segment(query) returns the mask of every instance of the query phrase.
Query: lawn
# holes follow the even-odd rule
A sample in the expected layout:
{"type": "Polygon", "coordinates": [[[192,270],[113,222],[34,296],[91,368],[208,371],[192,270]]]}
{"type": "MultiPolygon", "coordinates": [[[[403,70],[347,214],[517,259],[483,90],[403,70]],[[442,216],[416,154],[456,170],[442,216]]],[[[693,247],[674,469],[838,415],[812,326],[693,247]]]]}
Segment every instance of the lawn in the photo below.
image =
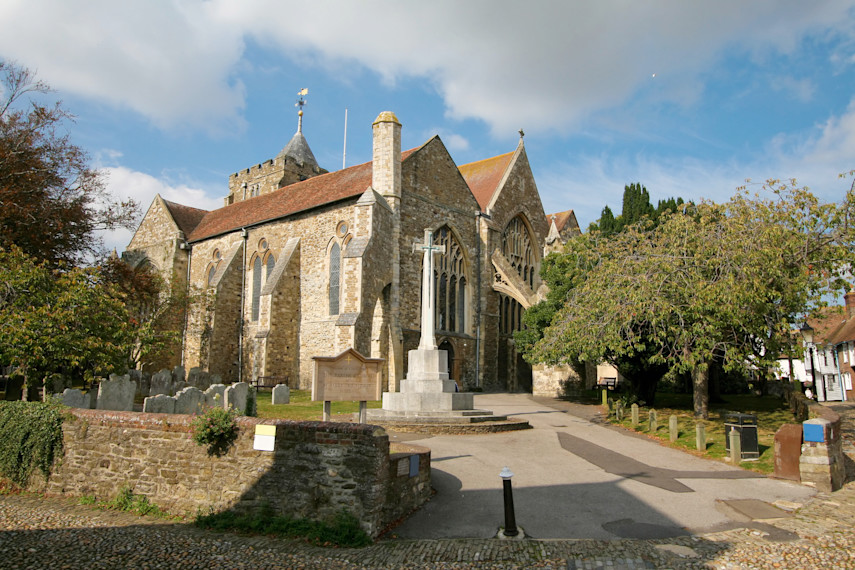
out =
{"type": "Polygon", "coordinates": [[[669,446],[707,457],[723,460],[727,455],[725,444],[725,421],[727,413],[738,412],[756,415],[757,421],[759,461],[742,461],[740,467],[770,475],[774,470],[774,434],[783,423],[796,423],[787,405],[777,397],[759,397],[751,395],[725,395],[722,403],[710,404],[710,418],[706,420],[696,420],[693,415],[692,394],[658,393],[656,410],[658,427],[655,432],[648,432],[649,407],[639,408],[639,425],[633,429],[629,407],[625,411],[623,420],[619,422],[615,419],[613,411],[609,418],[612,423],[646,434],[669,446]],[[706,451],[702,452],[696,450],[696,430],[695,426],[698,421],[705,423],[706,441],[706,451]],[[669,418],[672,414],[677,416],[679,437],[676,442],[671,443],[669,433],[669,418]]]}
{"type": "MultiPolygon", "coordinates": [[[[272,392],[268,390],[260,390],[257,395],[257,415],[261,418],[282,419],[298,421],[320,421],[323,417],[323,401],[312,402],[310,390],[290,390],[290,403],[286,405],[272,405],[272,392]]],[[[331,413],[333,421],[348,421],[351,415],[359,411],[359,402],[331,402],[331,413]]],[[[380,408],[381,401],[368,401],[368,408],[380,408]]]]}

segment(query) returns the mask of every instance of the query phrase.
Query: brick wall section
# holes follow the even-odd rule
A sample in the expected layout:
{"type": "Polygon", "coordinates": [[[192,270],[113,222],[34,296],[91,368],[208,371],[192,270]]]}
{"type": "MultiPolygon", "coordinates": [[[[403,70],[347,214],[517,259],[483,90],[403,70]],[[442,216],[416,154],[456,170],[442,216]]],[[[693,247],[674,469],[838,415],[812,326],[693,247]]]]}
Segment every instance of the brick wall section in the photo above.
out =
{"type": "Polygon", "coordinates": [[[191,416],[74,409],[73,419],[63,422],[65,453],[48,481],[40,480],[34,487],[54,494],[93,495],[102,500],[114,497],[123,486],[130,486],[135,493],[145,495],[152,502],[175,513],[227,509],[248,510],[269,504],[278,514],[322,520],[332,517],[343,508],[355,515],[369,534],[376,537],[386,526],[425,502],[430,494],[430,450],[411,446],[391,458],[388,437],[382,428],[369,425],[239,418],[240,435],[232,449],[223,457],[208,457],[206,450],[191,440],[191,416]],[[274,453],[252,449],[256,424],[276,424],[276,443],[274,453]],[[398,461],[414,454],[419,457],[419,475],[400,474],[398,461]]]}

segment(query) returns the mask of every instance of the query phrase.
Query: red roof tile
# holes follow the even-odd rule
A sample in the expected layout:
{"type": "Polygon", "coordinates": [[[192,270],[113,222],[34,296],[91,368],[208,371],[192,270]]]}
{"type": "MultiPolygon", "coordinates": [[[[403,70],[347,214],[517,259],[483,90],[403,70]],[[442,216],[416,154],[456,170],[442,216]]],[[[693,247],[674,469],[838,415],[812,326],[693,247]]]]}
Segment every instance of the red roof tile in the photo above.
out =
{"type": "Polygon", "coordinates": [[[514,152],[505,154],[479,161],[460,166],[459,169],[482,210],[486,209],[490,202],[509,165],[514,152]]]}
{"type": "Polygon", "coordinates": [[[567,211],[546,215],[547,224],[551,224],[553,216],[555,217],[555,221],[556,227],[559,232],[563,231],[568,224],[571,223],[571,229],[578,229],[578,224],[575,217],[574,211],[572,209],[567,211]]]}
{"type": "Polygon", "coordinates": [[[163,201],[180,230],[188,237],[203,218],[209,211],[191,207],[165,200],[163,201]]]}
{"type": "MultiPolygon", "coordinates": [[[[208,213],[201,221],[189,237],[189,241],[198,241],[233,231],[240,228],[278,219],[317,207],[360,195],[372,184],[372,163],[368,162],[338,171],[318,176],[282,188],[273,192],[238,202],[208,213]]],[[[414,153],[417,148],[402,153],[402,161],[414,153]]]]}
{"type": "Polygon", "coordinates": [[[846,315],[844,307],[826,307],[820,310],[820,314],[816,317],[809,318],[808,323],[813,329],[814,342],[819,344],[826,343],[831,343],[843,326],[846,320],[846,315]]]}

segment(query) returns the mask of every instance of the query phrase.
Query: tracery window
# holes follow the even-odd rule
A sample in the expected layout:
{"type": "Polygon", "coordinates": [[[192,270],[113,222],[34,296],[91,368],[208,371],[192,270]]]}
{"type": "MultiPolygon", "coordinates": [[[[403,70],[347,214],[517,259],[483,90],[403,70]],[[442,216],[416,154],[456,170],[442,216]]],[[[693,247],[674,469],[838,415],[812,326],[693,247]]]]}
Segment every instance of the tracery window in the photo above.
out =
{"type": "Polygon", "coordinates": [[[502,252],[514,268],[527,284],[533,289],[536,266],[534,252],[530,235],[521,215],[519,215],[512,219],[503,232],[502,241],[502,252]]]}
{"type": "Polygon", "coordinates": [[[275,266],[275,257],[272,252],[268,252],[268,243],[266,239],[260,239],[258,246],[259,251],[253,258],[251,280],[252,284],[251,297],[251,317],[252,321],[258,321],[260,316],[260,299],[263,286],[272,273],[275,266]]]}
{"type": "Polygon", "coordinates": [[[433,241],[434,245],[445,246],[445,254],[439,254],[435,256],[434,278],[436,282],[436,329],[453,332],[466,332],[466,280],[464,257],[459,243],[446,225],[434,232],[433,241]]]}
{"type": "Polygon", "coordinates": [[[503,335],[511,335],[515,332],[525,329],[522,320],[524,310],[521,304],[516,300],[503,294],[499,294],[499,332],[503,335]]]}
{"type": "Polygon", "coordinates": [[[330,252],[329,275],[329,315],[339,315],[340,288],[341,248],[337,242],[332,245],[330,252]]]}
{"type": "Polygon", "coordinates": [[[213,286],[216,273],[221,258],[221,254],[218,248],[213,250],[212,255],[212,259],[210,263],[209,267],[207,271],[207,286],[213,286]]]}
{"type": "Polygon", "coordinates": [[[255,256],[252,267],[252,293],[251,312],[253,321],[258,321],[259,317],[260,303],[260,296],[262,284],[262,264],[260,256],[255,256]]]}

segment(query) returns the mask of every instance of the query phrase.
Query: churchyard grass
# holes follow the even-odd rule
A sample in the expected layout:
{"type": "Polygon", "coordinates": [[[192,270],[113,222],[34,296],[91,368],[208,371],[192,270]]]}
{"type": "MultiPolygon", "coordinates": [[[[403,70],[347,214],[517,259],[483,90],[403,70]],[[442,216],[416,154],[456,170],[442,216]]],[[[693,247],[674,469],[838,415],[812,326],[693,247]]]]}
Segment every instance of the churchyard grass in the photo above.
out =
{"type": "Polygon", "coordinates": [[[727,456],[725,441],[725,421],[727,413],[738,412],[755,415],[757,419],[759,461],[741,461],[740,467],[766,474],[774,472],[774,435],[778,428],[784,423],[796,423],[787,405],[777,397],[760,397],[749,395],[726,395],[722,397],[724,403],[710,403],[710,418],[706,420],[696,420],[693,415],[692,394],[657,393],[655,408],[659,419],[657,431],[651,435],[648,431],[647,419],[650,408],[642,406],[639,410],[639,425],[633,429],[628,406],[626,407],[623,420],[619,422],[615,420],[613,409],[610,415],[611,422],[653,437],[665,444],[691,453],[724,461],[727,456]],[[704,421],[706,434],[706,450],[703,454],[696,450],[696,436],[695,425],[697,421],[704,421]],[[677,415],[679,424],[679,435],[676,442],[670,442],[669,435],[668,418],[672,415],[677,415]]]}
{"type": "MultiPolygon", "coordinates": [[[[323,416],[323,402],[312,402],[311,397],[311,390],[290,390],[290,404],[272,406],[272,393],[268,390],[260,390],[257,395],[257,414],[259,418],[284,419],[298,421],[321,421],[323,416]]],[[[334,421],[344,421],[343,415],[350,415],[359,412],[359,402],[332,402],[331,411],[334,421]]],[[[368,401],[368,408],[381,408],[381,401],[368,401]]]]}

